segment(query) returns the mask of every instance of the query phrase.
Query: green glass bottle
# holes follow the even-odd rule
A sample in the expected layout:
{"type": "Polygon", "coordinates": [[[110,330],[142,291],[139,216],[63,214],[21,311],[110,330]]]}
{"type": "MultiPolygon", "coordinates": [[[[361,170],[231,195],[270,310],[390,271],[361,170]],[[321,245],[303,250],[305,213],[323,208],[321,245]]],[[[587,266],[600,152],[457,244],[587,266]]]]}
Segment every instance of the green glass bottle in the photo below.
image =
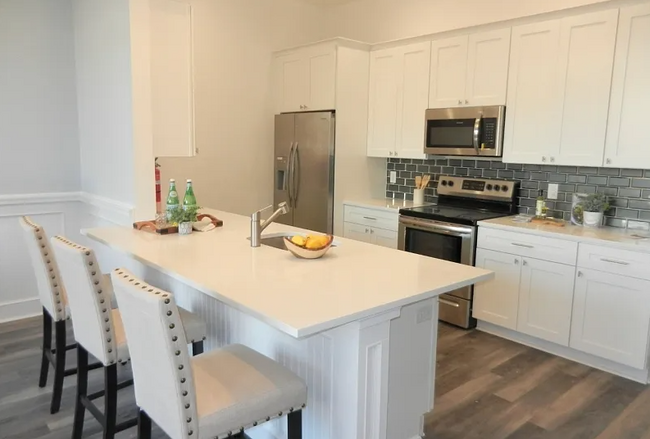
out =
{"type": "Polygon", "coordinates": [[[168,195],[166,202],[167,222],[171,221],[171,212],[179,207],[180,203],[176,187],[175,179],[170,179],[168,195]]]}
{"type": "Polygon", "coordinates": [[[192,180],[188,179],[187,181],[186,190],[183,201],[183,209],[185,210],[189,207],[196,207],[197,205],[196,197],[195,197],[192,184],[192,180]]]}

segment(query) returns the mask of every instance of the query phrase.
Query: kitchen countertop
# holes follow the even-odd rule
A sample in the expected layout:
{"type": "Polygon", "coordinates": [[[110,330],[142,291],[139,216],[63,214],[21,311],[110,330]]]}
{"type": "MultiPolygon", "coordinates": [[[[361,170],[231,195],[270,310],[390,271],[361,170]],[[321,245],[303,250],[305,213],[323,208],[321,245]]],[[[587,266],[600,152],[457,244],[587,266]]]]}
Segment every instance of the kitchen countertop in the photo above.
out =
{"type": "Polygon", "coordinates": [[[363,207],[375,209],[379,209],[397,212],[399,211],[399,209],[416,207],[422,205],[428,205],[433,203],[416,204],[412,201],[400,199],[384,198],[386,199],[374,199],[352,200],[347,200],[342,204],[347,205],[363,207]]]}
{"type": "MultiPolygon", "coordinates": [[[[271,247],[251,248],[247,238],[250,234],[250,217],[205,209],[203,213],[210,213],[224,221],[224,227],[205,233],[196,232],[188,236],[152,234],[124,227],[97,228],[81,231],[90,238],[102,243],[241,311],[261,320],[283,332],[297,338],[308,336],[440,295],[464,286],[493,278],[490,271],[338,237],[338,247],[331,249],[321,260],[303,260],[295,258],[291,253],[271,247]]],[[[269,226],[263,235],[300,233],[306,230],[274,223],[269,226]]]]}
{"type": "Polygon", "coordinates": [[[628,249],[646,252],[650,252],[650,233],[642,230],[633,230],[610,227],[591,228],[573,225],[567,223],[565,227],[560,227],[535,223],[522,223],[513,221],[513,216],[482,221],[477,224],[481,227],[492,228],[525,233],[562,239],[628,249]]]}

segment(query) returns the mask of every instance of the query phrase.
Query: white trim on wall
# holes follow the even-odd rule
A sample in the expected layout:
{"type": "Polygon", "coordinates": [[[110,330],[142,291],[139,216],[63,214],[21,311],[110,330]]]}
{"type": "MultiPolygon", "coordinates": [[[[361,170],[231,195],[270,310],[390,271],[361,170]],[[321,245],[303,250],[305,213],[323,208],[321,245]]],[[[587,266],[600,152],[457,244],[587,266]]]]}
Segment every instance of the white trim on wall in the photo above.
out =
{"type": "Polygon", "coordinates": [[[80,193],[79,200],[88,206],[87,214],[109,222],[120,225],[130,225],[133,221],[134,207],[126,203],[113,200],[109,198],[85,192],[80,193]]]}
{"type": "Polygon", "coordinates": [[[63,192],[61,193],[42,193],[20,194],[0,195],[0,206],[25,205],[44,204],[49,203],[70,202],[81,201],[81,192],[63,192]]]}
{"type": "Polygon", "coordinates": [[[0,323],[12,321],[36,316],[40,314],[42,307],[38,298],[27,298],[27,299],[2,303],[0,303],[0,323]]]}

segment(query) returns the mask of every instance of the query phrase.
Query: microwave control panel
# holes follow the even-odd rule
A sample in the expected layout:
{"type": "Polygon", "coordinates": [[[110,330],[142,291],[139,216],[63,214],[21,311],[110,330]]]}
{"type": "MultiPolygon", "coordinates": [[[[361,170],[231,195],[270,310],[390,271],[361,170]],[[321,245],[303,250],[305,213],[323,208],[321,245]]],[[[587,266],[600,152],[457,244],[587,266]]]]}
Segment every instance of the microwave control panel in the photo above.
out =
{"type": "Polygon", "coordinates": [[[497,138],[497,118],[484,118],[482,121],[482,133],[481,140],[480,144],[482,149],[492,149],[496,148],[497,138]]]}

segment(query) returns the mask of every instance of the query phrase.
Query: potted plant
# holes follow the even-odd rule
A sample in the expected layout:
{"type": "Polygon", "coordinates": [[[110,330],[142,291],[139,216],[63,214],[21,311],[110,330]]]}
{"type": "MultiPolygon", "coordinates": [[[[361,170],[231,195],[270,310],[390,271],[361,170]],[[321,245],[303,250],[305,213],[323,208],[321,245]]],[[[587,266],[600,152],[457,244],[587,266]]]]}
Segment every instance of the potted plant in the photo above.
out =
{"type": "Polygon", "coordinates": [[[603,194],[591,194],[582,202],[584,225],[588,227],[600,227],[602,224],[604,211],[608,210],[610,206],[608,202],[607,197],[603,194]]]}
{"type": "Polygon", "coordinates": [[[184,208],[181,206],[179,206],[174,209],[170,211],[170,222],[173,224],[178,224],[178,233],[181,235],[187,235],[192,233],[193,223],[197,221],[199,206],[191,206],[184,208]]]}

